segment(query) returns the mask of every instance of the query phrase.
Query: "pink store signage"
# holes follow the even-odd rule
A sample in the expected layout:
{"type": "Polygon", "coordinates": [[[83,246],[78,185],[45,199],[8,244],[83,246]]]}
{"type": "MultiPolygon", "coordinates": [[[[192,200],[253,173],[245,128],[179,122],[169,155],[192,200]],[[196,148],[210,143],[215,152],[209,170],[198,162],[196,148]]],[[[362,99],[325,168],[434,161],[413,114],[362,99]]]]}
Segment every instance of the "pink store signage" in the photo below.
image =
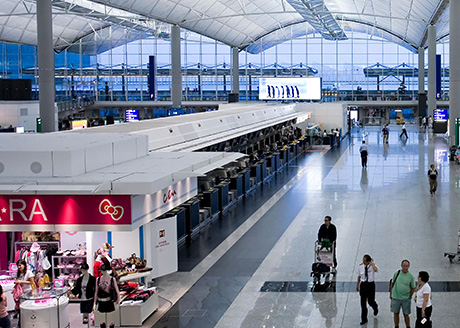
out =
{"type": "Polygon", "coordinates": [[[131,196],[127,195],[99,195],[95,196],[77,195],[73,196],[61,195],[0,195],[0,225],[107,225],[131,225],[131,196]]]}

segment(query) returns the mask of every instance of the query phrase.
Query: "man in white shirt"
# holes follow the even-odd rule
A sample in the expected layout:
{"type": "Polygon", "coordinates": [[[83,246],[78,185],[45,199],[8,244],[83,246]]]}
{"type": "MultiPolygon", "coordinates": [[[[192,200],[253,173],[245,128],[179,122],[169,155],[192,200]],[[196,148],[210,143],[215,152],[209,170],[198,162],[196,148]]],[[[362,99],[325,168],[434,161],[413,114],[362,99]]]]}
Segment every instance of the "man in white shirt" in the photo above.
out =
{"type": "Polygon", "coordinates": [[[407,139],[408,137],[408,136],[406,128],[406,124],[404,122],[402,126],[402,131],[400,135],[400,139],[404,134],[407,139]]]}
{"type": "Polygon", "coordinates": [[[358,277],[356,290],[360,293],[361,313],[361,320],[360,325],[364,325],[368,322],[367,317],[368,311],[366,302],[371,306],[374,312],[374,316],[377,316],[378,312],[378,305],[375,301],[375,280],[374,276],[378,269],[370,255],[366,254],[363,258],[363,263],[360,264],[357,270],[358,277]]]}

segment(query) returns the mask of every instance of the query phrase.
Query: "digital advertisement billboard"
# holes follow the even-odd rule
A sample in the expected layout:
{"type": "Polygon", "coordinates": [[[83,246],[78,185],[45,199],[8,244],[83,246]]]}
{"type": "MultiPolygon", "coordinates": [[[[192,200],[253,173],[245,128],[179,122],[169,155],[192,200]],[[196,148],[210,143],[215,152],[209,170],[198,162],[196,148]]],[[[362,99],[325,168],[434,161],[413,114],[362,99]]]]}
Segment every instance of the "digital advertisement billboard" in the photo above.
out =
{"type": "Polygon", "coordinates": [[[259,78],[259,100],[321,100],[321,78],[312,78],[290,77],[285,77],[281,78],[259,78]]]}

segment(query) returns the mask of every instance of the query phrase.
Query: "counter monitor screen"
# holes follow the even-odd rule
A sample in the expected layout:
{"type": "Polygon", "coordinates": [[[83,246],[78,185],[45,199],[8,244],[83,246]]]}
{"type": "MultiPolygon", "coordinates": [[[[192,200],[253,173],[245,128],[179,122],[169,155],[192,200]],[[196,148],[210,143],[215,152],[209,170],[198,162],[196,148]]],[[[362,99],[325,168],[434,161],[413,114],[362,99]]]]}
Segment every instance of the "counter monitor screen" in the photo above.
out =
{"type": "Polygon", "coordinates": [[[321,78],[302,78],[298,77],[292,78],[286,78],[259,78],[259,99],[262,100],[321,100],[321,85],[322,83],[321,78]]]}

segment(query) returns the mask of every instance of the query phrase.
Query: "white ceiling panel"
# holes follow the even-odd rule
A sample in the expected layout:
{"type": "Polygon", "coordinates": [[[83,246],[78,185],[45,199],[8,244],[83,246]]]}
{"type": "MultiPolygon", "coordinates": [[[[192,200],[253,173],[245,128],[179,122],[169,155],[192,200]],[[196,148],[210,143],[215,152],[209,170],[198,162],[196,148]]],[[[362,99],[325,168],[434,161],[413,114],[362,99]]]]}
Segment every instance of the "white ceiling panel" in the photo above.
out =
{"type": "MultiPolygon", "coordinates": [[[[252,44],[261,38],[269,38],[268,33],[304,20],[303,16],[284,0],[239,0],[235,1],[221,0],[151,0],[147,1],[131,0],[53,0],[53,14],[54,46],[57,51],[67,48],[72,49],[74,43],[97,31],[112,26],[112,31],[122,28],[136,29],[136,37],[143,35],[152,35],[156,32],[153,20],[176,24],[183,28],[211,37],[229,45],[243,48],[252,44]],[[146,21],[152,24],[141,23],[146,21]]],[[[448,35],[448,0],[324,0],[325,8],[340,25],[342,20],[355,25],[362,25],[361,29],[365,30],[364,25],[384,31],[385,38],[405,43],[415,51],[420,46],[426,46],[427,25],[434,19],[438,28],[438,38],[448,35]]],[[[36,45],[36,0],[3,0],[0,9],[0,41],[4,41],[36,45]]],[[[121,38],[110,41],[111,46],[121,43],[121,38]]],[[[106,49],[108,45],[101,44],[91,49],[106,49]]],[[[314,0],[301,0],[306,4],[314,0]]]]}

